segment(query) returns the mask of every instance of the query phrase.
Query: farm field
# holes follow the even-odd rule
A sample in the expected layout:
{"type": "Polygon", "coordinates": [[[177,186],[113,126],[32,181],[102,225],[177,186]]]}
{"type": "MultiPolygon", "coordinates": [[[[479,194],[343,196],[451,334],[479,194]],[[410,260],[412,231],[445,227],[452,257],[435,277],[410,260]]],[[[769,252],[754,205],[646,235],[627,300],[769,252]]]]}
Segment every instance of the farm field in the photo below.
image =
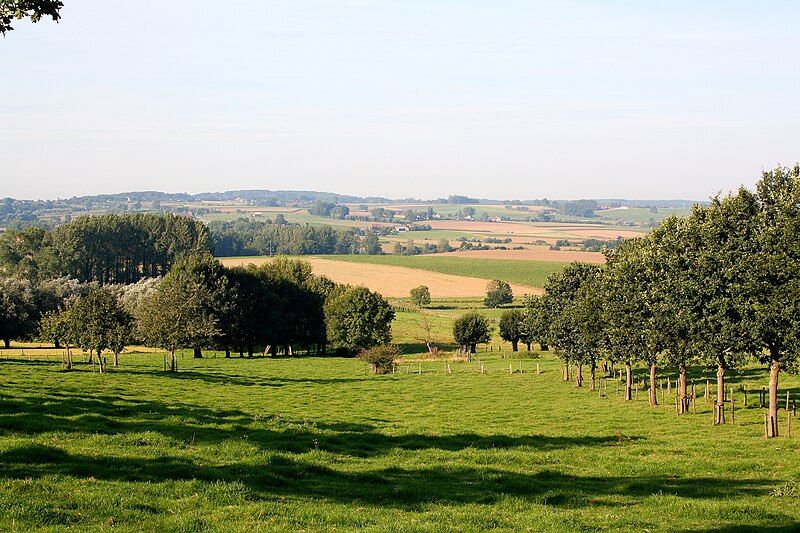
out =
{"type": "MultiPolygon", "coordinates": [[[[765,444],[761,420],[764,411],[753,404],[736,410],[736,424],[711,428],[710,405],[700,400],[697,414],[677,418],[671,405],[648,408],[645,395],[626,403],[615,394],[616,380],[606,380],[606,398],[560,381],[559,362],[546,352],[509,359],[511,352],[480,354],[488,373],[478,373],[479,363],[451,362],[452,374],[444,374],[442,362],[401,363],[395,375],[369,376],[362,362],[339,358],[251,359],[181,356],[179,374],[163,373],[161,354],[123,354],[120,368],[100,375],[81,362],[72,373],[61,372],[59,363],[40,356],[0,350],[0,476],[0,530],[238,531],[296,530],[453,531],[492,529],[509,531],[630,530],[669,531],[792,531],[800,527],[800,439],[782,437],[765,444]]],[[[761,368],[751,367],[733,373],[732,383],[757,389],[768,379],[761,368]]],[[[783,383],[797,394],[800,380],[788,376],[783,383]]]]}
{"type": "MultiPolygon", "coordinates": [[[[517,295],[533,292],[532,288],[541,288],[549,275],[562,269],[565,263],[553,261],[498,260],[493,258],[461,257],[450,254],[429,254],[418,256],[385,255],[379,256],[359,255],[304,256],[298,257],[311,263],[315,273],[325,275],[338,282],[364,285],[389,297],[407,297],[409,289],[422,284],[428,285],[434,298],[481,296],[485,293],[486,281],[493,279],[500,279],[509,282],[517,295]]],[[[268,257],[232,257],[219,259],[225,266],[257,264],[271,259],[268,257]]]]}
{"type": "MultiPolygon", "coordinates": [[[[399,259],[406,256],[335,256],[302,256],[301,259],[310,263],[315,274],[324,275],[338,283],[354,285],[363,285],[387,297],[396,298],[407,297],[411,289],[420,285],[427,285],[433,297],[440,298],[479,296],[484,295],[489,278],[472,275],[455,274],[446,271],[447,269],[422,268],[399,262],[375,262],[350,260],[357,257],[395,257],[399,259]]],[[[221,259],[222,264],[229,267],[251,264],[261,264],[272,259],[268,257],[235,257],[221,259]]],[[[511,289],[518,295],[542,292],[534,285],[528,285],[514,282],[511,289]]]]}

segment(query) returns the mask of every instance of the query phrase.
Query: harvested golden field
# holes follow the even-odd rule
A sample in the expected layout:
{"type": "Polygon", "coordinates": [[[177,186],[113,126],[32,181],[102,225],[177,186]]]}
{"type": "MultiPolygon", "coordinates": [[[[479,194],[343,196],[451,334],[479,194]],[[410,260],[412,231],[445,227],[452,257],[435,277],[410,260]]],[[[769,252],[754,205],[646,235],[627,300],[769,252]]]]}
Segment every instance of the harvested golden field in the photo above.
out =
{"type": "MultiPolygon", "coordinates": [[[[308,256],[301,258],[310,263],[315,274],[324,275],[339,283],[355,285],[362,285],[387,297],[403,298],[408,296],[411,289],[420,285],[428,285],[432,298],[475,297],[485,295],[488,279],[470,277],[446,274],[399,266],[339,261],[332,259],[324,259],[314,256],[308,256]]],[[[271,259],[264,257],[245,257],[243,258],[227,258],[220,261],[228,267],[250,264],[260,265],[271,259]]],[[[511,284],[515,295],[542,293],[541,289],[517,284],[511,284]]]]}
{"type": "Polygon", "coordinates": [[[519,250],[483,250],[459,251],[445,254],[460,257],[464,257],[507,260],[531,260],[540,261],[563,262],[567,263],[575,261],[598,264],[605,264],[605,256],[599,252],[587,252],[571,250],[551,250],[546,247],[536,247],[531,249],[519,250]]]}

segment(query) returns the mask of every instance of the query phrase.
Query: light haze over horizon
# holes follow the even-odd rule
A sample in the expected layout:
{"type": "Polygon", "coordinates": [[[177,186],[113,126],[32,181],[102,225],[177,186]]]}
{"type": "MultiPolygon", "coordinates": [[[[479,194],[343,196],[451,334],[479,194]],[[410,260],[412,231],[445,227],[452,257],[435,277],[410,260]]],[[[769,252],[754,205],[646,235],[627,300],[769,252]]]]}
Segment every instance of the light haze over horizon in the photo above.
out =
{"type": "Polygon", "coordinates": [[[304,189],[367,196],[434,198],[452,194],[505,199],[557,198],[702,199],[743,185],[752,186],[763,168],[800,161],[800,2],[529,2],[320,0],[264,1],[63,0],[62,22],[21,22],[0,43],[0,197],[51,198],[140,190],[193,193],[239,189],[304,189]]]}

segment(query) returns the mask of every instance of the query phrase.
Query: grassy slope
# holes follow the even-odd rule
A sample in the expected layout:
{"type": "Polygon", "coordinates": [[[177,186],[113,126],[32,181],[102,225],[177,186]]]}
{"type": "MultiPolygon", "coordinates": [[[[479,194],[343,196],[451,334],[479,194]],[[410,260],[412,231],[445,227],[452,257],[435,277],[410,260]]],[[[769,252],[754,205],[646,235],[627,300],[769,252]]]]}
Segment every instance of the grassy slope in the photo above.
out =
{"type": "MultiPolygon", "coordinates": [[[[760,408],[737,409],[737,425],[711,428],[709,405],[701,400],[699,414],[678,418],[671,407],[647,408],[644,396],[628,404],[614,397],[615,381],[608,381],[609,397],[602,398],[559,381],[558,363],[549,356],[521,361],[527,373],[508,375],[508,360],[489,359],[487,375],[477,374],[477,364],[452,363],[454,375],[444,375],[441,363],[421,363],[423,375],[400,373],[381,377],[366,375],[363,363],[345,359],[181,359],[181,372],[173,377],[160,371],[160,355],[125,355],[122,368],[99,376],[81,365],[75,373],[61,373],[56,362],[28,362],[27,357],[0,361],[0,530],[73,527],[81,531],[102,529],[167,531],[299,529],[318,530],[367,528],[376,531],[505,529],[519,531],[596,529],[707,530],[737,526],[743,530],[800,527],[800,438],[763,441],[760,408]],[[538,361],[544,373],[534,373],[538,361]]],[[[735,379],[748,379],[752,389],[766,382],[765,372],[748,369],[735,379]]],[[[797,392],[798,379],[783,380],[797,392]]]]}
{"type": "Polygon", "coordinates": [[[353,256],[324,256],[325,259],[398,266],[413,268],[448,274],[491,279],[498,278],[508,282],[516,283],[536,287],[542,287],[548,276],[563,269],[566,264],[553,262],[537,261],[523,261],[457,257],[430,254],[418,256],[398,256],[394,255],[372,256],[361,255],[353,256]]]}

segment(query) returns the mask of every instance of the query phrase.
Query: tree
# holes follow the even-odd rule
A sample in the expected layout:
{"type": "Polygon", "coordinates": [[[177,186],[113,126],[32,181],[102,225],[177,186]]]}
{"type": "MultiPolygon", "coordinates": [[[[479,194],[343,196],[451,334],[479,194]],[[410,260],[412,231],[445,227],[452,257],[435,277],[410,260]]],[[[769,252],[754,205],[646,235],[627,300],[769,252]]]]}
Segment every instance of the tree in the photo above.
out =
{"type": "Polygon", "coordinates": [[[391,372],[394,367],[394,362],[400,355],[400,351],[396,346],[388,345],[381,345],[359,352],[358,358],[370,364],[374,374],[385,374],[391,372]]]}
{"type": "Polygon", "coordinates": [[[523,301],[525,308],[525,315],[523,325],[525,332],[525,342],[529,351],[533,342],[539,343],[541,351],[548,351],[547,336],[548,325],[546,321],[546,311],[544,304],[543,297],[532,295],[526,295],[523,301]]]}
{"type": "Polygon", "coordinates": [[[708,207],[695,207],[692,217],[697,221],[700,241],[693,267],[687,270],[694,278],[693,286],[698,302],[694,312],[693,339],[699,354],[707,365],[717,370],[717,391],[715,405],[715,424],[725,424],[725,377],[727,370],[737,365],[746,353],[754,353],[761,347],[754,336],[752,268],[761,254],[759,250],[761,239],[757,222],[760,210],[758,200],[753,193],[742,188],[736,194],[723,198],[714,198],[708,207]]]}
{"type": "Polygon", "coordinates": [[[10,340],[27,338],[35,332],[39,316],[36,303],[37,301],[35,288],[30,281],[24,279],[0,278],[0,337],[3,341],[5,348],[10,348],[10,340]]]}
{"type": "Polygon", "coordinates": [[[766,350],[759,358],[769,365],[770,371],[767,437],[778,437],[778,383],[781,369],[796,372],[800,345],[800,241],[800,164],[793,167],[778,167],[762,174],[762,179],[756,184],[760,211],[757,221],[759,253],[753,257],[744,258],[750,268],[749,285],[752,295],[750,305],[752,330],[759,346],[766,350]]]}
{"type": "Polygon", "coordinates": [[[124,347],[128,339],[131,328],[132,318],[123,308],[117,299],[109,290],[96,288],[84,296],[79,297],[68,311],[69,326],[68,330],[74,338],[74,342],[88,352],[96,351],[98,358],[99,369],[102,373],[106,368],[101,354],[103,350],[110,348],[114,351],[114,367],[118,366],[118,355],[124,347]]]}
{"type": "Polygon", "coordinates": [[[581,365],[588,364],[590,368],[591,390],[595,389],[597,362],[607,345],[606,331],[603,312],[604,300],[604,270],[589,271],[587,277],[581,284],[572,303],[567,310],[570,318],[574,323],[574,331],[575,335],[572,341],[572,352],[579,369],[576,378],[578,386],[582,385],[581,365]]]}
{"type": "Polygon", "coordinates": [[[487,285],[487,293],[484,301],[485,307],[496,308],[513,301],[513,293],[509,283],[496,279],[491,281],[487,285]]]}
{"type": "Polygon", "coordinates": [[[410,298],[412,302],[416,305],[421,307],[429,305],[431,302],[431,297],[429,289],[427,286],[422,285],[415,288],[411,289],[410,294],[410,298]]]}
{"type": "MultiPolygon", "coordinates": [[[[176,349],[212,345],[219,334],[218,319],[214,314],[215,304],[215,287],[209,285],[203,268],[198,268],[198,263],[212,260],[205,257],[189,257],[180,262],[163,278],[155,292],[143,299],[138,307],[136,316],[139,333],[142,339],[151,346],[158,346],[167,350],[170,356],[170,371],[177,371],[177,360],[175,355],[176,349]]],[[[220,279],[217,288],[225,282],[220,279]]]]}
{"type": "Polygon", "coordinates": [[[74,322],[70,314],[71,309],[67,308],[59,311],[52,311],[44,315],[41,320],[39,325],[40,329],[39,337],[43,340],[51,342],[57,347],[63,344],[66,349],[66,370],[72,370],[73,364],[71,348],[76,344],[75,341],[76,336],[73,330],[74,322]]]}
{"type": "Polygon", "coordinates": [[[456,343],[461,346],[463,352],[469,354],[476,353],[477,344],[490,342],[491,336],[491,328],[487,318],[479,313],[475,312],[468,312],[456,319],[453,326],[453,336],[456,343]]]}
{"type": "Polygon", "coordinates": [[[547,342],[554,347],[564,362],[564,369],[563,380],[567,382],[570,378],[569,371],[570,364],[574,362],[578,364],[576,376],[576,386],[582,386],[582,379],[581,368],[586,359],[579,343],[578,330],[579,325],[574,310],[574,304],[581,286],[591,278],[598,275],[600,267],[584,263],[573,262],[561,271],[549,276],[545,285],[545,293],[542,303],[542,310],[548,325],[546,335],[547,342]]]}
{"type": "Polygon", "coordinates": [[[501,316],[499,322],[499,333],[502,339],[512,344],[512,351],[518,351],[518,343],[521,341],[525,342],[527,338],[527,332],[524,325],[525,319],[525,314],[521,311],[517,309],[511,309],[504,312],[501,316]]]}
{"type": "Polygon", "coordinates": [[[352,353],[384,344],[388,344],[391,340],[391,323],[396,315],[391,306],[381,295],[362,286],[347,288],[337,295],[332,296],[325,305],[325,314],[328,338],[334,347],[352,353]]]}
{"type": "Polygon", "coordinates": [[[624,363],[626,371],[625,400],[632,401],[632,363],[639,358],[648,365],[650,370],[650,405],[655,406],[657,400],[655,390],[658,356],[663,348],[663,338],[654,314],[652,285],[653,281],[652,271],[648,268],[647,255],[647,243],[643,238],[626,240],[615,251],[607,250],[608,260],[606,268],[608,272],[604,284],[605,299],[603,313],[606,332],[607,351],[611,360],[624,363]]]}
{"type": "Polygon", "coordinates": [[[0,3],[0,34],[4,35],[8,32],[14,29],[11,25],[14,19],[21,19],[28,18],[33,22],[37,22],[46,17],[50,17],[53,21],[58,22],[61,18],[60,13],[63,3],[59,0],[2,0],[0,3]]]}

